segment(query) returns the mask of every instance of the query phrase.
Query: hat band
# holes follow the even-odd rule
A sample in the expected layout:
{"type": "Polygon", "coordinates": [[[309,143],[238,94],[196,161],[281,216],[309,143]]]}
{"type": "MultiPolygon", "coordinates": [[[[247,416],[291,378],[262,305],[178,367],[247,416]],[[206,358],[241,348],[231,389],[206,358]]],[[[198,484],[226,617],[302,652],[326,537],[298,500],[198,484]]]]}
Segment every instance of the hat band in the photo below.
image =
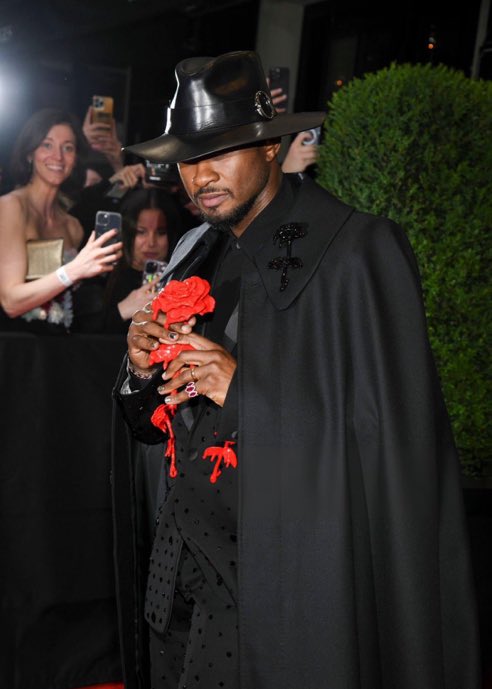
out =
{"type": "Polygon", "coordinates": [[[273,119],[277,114],[269,96],[265,91],[258,91],[253,99],[243,99],[235,101],[210,104],[186,108],[176,108],[168,107],[167,112],[167,121],[164,133],[170,135],[187,136],[202,132],[228,129],[235,126],[244,125],[273,119]]]}

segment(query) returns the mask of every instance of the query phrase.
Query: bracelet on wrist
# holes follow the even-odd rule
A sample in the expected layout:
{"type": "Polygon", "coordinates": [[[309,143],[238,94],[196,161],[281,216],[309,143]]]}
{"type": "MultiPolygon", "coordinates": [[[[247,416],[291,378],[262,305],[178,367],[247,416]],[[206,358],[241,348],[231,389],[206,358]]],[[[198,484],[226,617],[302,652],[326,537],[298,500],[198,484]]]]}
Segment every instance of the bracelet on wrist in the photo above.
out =
{"type": "Polygon", "coordinates": [[[146,372],[137,370],[128,359],[127,365],[127,369],[129,373],[137,378],[142,379],[149,379],[153,377],[155,370],[150,371],[146,372]]]}
{"type": "Polygon", "coordinates": [[[55,272],[58,279],[63,286],[68,288],[69,287],[73,285],[73,281],[71,279],[68,275],[64,267],[62,266],[58,268],[57,268],[55,272]]]}

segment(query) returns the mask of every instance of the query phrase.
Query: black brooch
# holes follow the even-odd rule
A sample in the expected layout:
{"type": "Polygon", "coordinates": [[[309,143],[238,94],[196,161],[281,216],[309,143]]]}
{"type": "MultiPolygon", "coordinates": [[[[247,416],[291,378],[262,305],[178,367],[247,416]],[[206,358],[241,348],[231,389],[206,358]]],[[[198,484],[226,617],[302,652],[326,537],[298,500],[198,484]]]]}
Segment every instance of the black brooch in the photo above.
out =
{"type": "Polygon", "coordinates": [[[301,239],[305,237],[307,233],[306,224],[296,223],[289,223],[280,227],[275,233],[273,237],[273,243],[279,245],[279,248],[287,247],[287,255],[282,257],[275,258],[268,263],[269,268],[277,270],[282,270],[280,287],[280,291],[284,291],[289,282],[289,278],[287,272],[289,268],[298,269],[304,267],[301,258],[291,256],[292,248],[292,242],[297,239],[301,239]]]}

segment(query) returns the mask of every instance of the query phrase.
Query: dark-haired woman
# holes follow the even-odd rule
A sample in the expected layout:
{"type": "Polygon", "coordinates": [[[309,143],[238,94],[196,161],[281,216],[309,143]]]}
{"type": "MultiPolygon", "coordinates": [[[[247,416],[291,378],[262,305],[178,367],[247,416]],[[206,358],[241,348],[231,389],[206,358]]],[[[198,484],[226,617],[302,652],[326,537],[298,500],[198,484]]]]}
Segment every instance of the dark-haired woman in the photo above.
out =
{"type": "Polygon", "coordinates": [[[103,245],[115,232],[108,233],[97,239],[93,233],[79,254],[78,249],[83,237],[83,230],[78,221],[67,213],[60,200],[60,189],[76,169],[77,155],[84,146],[84,137],[76,120],[71,114],[55,109],[44,109],[34,114],[24,126],[16,142],[12,158],[12,174],[17,185],[14,190],[0,198],[0,302],[3,312],[0,319],[0,329],[40,330],[44,332],[67,332],[72,320],[70,287],[81,280],[111,271],[120,254],[121,244],[103,245]],[[63,238],[64,265],[38,279],[25,282],[28,271],[28,240],[63,238]]]}
{"type": "Polygon", "coordinates": [[[123,217],[123,242],[124,252],[122,260],[108,280],[106,292],[106,306],[103,330],[109,333],[126,333],[133,313],[143,307],[152,297],[155,283],[142,284],[144,270],[146,261],[168,261],[182,230],[179,210],[170,194],[157,188],[130,190],[121,209],[123,217]]]}

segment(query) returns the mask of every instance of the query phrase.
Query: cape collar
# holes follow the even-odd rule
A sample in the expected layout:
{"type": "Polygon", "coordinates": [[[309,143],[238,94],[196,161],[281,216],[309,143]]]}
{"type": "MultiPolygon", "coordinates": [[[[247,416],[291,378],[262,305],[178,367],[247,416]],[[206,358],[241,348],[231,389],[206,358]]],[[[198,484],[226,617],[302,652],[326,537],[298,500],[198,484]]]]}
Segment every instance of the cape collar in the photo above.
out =
{"type": "Polygon", "coordinates": [[[258,243],[251,256],[271,301],[278,310],[286,309],[304,288],[315,272],[326,251],[335,237],[352,213],[354,209],[342,203],[306,176],[288,175],[285,181],[290,187],[290,192],[285,192],[284,184],[270,206],[252,224],[245,235],[252,229],[256,236],[259,232],[265,240],[258,243]],[[298,267],[291,266],[287,271],[288,283],[282,290],[282,264],[277,259],[289,256],[289,247],[279,241],[279,229],[291,226],[286,232],[292,236],[299,235],[290,242],[290,255],[300,262],[298,267]],[[277,261],[278,269],[273,266],[277,261]]]}

